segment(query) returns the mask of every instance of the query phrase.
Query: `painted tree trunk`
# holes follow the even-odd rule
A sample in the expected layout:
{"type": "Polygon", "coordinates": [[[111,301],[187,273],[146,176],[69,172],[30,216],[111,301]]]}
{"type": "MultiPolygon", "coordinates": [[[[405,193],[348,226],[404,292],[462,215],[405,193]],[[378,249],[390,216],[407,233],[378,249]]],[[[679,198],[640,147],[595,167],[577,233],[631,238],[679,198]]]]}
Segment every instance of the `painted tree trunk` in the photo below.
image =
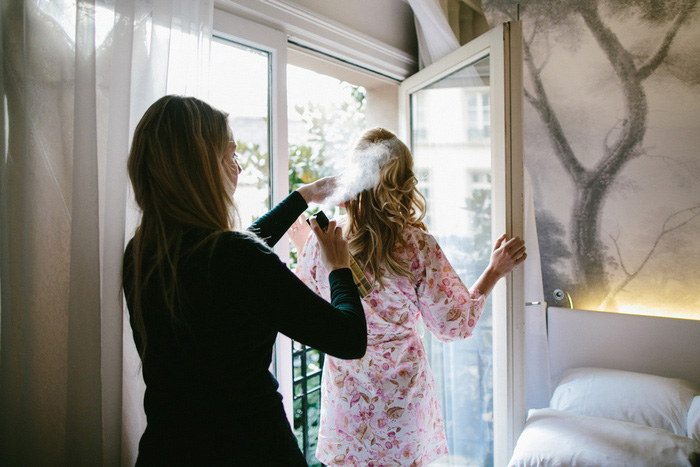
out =
{"type": "Polygon", "coordinates": [[[591,170],[583,166],[581,157],[575,154],[550,102],[540,76],[541,69],[536,68],[527,43],[524,48],[525,58],[534,84],[534,96],[526,92],[526,97],[536,109],[547,129],[556,155],[575,186],[576,194],[570,217],[570,238],[573,249],[576,290],[576,301],[586,308],[597,308],[608,294],[610,287],[606,264],[607,255],[601,237],[602,214],[606,198],[614,186],[614,182],[626,164],[641,153],[640,148],[645,135],[648,109],[642,81],[647,75],[646,69],[643,74],[635,67],[634,58],[622,45],[615,34],[601,21],[595,4],[579,4],[579,13],[608,59],[619,81],[624,103],[624,116],[620,128],[614,127],[607,136],[615,135],[616,140],[609,145],[607,139],[602,142],[603,154],[591,170]]]}
{"type": "Polygon", "coordinates": [[[602,209],[609,185],[598,183],[594,180],[577,189],[575,202],[572,209],[570,238],[572,242],[575,266],[574,282],[577,283],[576,301],[581,303],[600,302],[597,297],[605,297],[609,288],[605,266],[605,250],[600,238],[600,225],[602,209]]]}

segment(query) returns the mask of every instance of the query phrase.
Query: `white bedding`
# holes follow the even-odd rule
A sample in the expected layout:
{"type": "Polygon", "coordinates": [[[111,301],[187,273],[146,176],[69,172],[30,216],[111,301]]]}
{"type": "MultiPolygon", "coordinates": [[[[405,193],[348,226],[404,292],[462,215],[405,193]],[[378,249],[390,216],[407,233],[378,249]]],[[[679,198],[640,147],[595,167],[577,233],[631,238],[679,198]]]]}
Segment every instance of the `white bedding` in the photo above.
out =
{"type": "Polygon", "coordinates": [[[579,415],[551,409],[535,409],[530,411],[525,428],[518,441],[509,466],[675,466],[700,466],[700,442],[683,436],[679,436],[662,429],[648,427],[631,423],[579,415]]]}
{"type": "Polygon", "coordinates": [[[680,436],[693,437],[687,433],[687,416],[695,396],[700,395],[700,389],[684,380],[626,371],[598,368],[575,368],[565,372],[552,396],[549,408],[571,413],[634,423],[650,427],[664,429],[680,436]]]}

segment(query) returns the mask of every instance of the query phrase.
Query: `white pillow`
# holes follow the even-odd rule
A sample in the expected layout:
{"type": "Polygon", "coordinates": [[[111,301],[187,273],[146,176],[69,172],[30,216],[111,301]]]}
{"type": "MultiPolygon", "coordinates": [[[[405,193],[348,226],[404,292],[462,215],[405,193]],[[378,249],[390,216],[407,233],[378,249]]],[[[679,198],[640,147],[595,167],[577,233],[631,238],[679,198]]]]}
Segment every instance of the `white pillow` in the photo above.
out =
{"type": "Polygon", "coordinates": [[[695,396],[687,415],[687,436],[697,441],[700,441],[700,396],[695,396]]]}
{"type": "Polygon", "coordinates": [[[571,413],[634,423],[650,427],[664,429],[681,436],[687,436],[687,416],[694,397],[700,394],[700,389],[687,381],[633,372],[594,368],[577,368],[565,372],[550,401],[550,408],[571,413]]]}
{"type": "Polygon", "coordinates": [[[659,429],[631,423],[584,416],[548,409],[532,409],[529,414],[525,427],[517,442],[508,467],[544,467],[639,466],[697,466],[700,462],[700,442],[659,429]]]}

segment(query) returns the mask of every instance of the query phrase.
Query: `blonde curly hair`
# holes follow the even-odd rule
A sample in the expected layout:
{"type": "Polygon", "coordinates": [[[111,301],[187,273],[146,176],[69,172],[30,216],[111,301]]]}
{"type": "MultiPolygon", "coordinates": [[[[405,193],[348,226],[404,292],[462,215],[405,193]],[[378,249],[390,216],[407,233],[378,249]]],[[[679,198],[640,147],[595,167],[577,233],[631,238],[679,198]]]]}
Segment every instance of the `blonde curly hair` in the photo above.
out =
{"type": "Polygon", "coordinates": [[[404,244],[401,234],[406,226],[410,225],[426,230],[423,220],[425,213],[425,197],[417,190],[417,180],[412,170],[413,162],[411,153],[407,146],[391,132],[382,128],[375,128],[368,131],[358,140],[356,151],[365,150],[374,144],[381,144],[388,148],[388,157],[383,158],[378,181],[374,186],[361,192],[356,198],[345,202],[347,217],[344,233],[349,242],[350,251],[362,269],[370,273],[372,284],[383,286],[383,279],[390,275],[414,279],[409,267],[395,259],[394,250],[397,246],[404,244]]]}

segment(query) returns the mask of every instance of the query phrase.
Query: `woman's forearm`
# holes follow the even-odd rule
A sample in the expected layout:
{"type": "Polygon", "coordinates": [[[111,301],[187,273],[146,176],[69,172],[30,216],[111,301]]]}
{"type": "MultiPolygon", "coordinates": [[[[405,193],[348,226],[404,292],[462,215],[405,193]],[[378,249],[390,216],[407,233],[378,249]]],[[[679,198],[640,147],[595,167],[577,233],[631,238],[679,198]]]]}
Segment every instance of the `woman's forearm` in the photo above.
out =
{"type": "Polygon", "coordinates": [[[319,203],[325,200],[335,190],[336,182],[335,177],[325,177],[307,185],[301,187],[292,193],[280,203],[250,226],[248,230],[258,235],[269,247],[273,247],[282,237],[297,219],[308,207],[309,203],[319,203]]]}
{"type": "Polygon", "coordinates": [[[493,289],[497,282],[525,260],[527,256],[524,241],[517,237],[506,240],[506,235],[504,234],[497,240],[492,252],[489,265],[472,287],[472,292],[476,289],[487,297],[493,289]]]}
{"type": "Polygon", "coordinates": [[[489,266],[484,271],[474,284],[472,286],[470,290],[473,294],[474,292],[483,294],[485,297],[489,295],[498,281],[502,276],[500,275],[489,266]]]}
{"type": "Polygon", "coordinates": [[[301,214],[308,206],[307,202],[296,190],[271,210],[260,218],[247,229],[260,237],[271,248],[277,243],[301,214]]]}

